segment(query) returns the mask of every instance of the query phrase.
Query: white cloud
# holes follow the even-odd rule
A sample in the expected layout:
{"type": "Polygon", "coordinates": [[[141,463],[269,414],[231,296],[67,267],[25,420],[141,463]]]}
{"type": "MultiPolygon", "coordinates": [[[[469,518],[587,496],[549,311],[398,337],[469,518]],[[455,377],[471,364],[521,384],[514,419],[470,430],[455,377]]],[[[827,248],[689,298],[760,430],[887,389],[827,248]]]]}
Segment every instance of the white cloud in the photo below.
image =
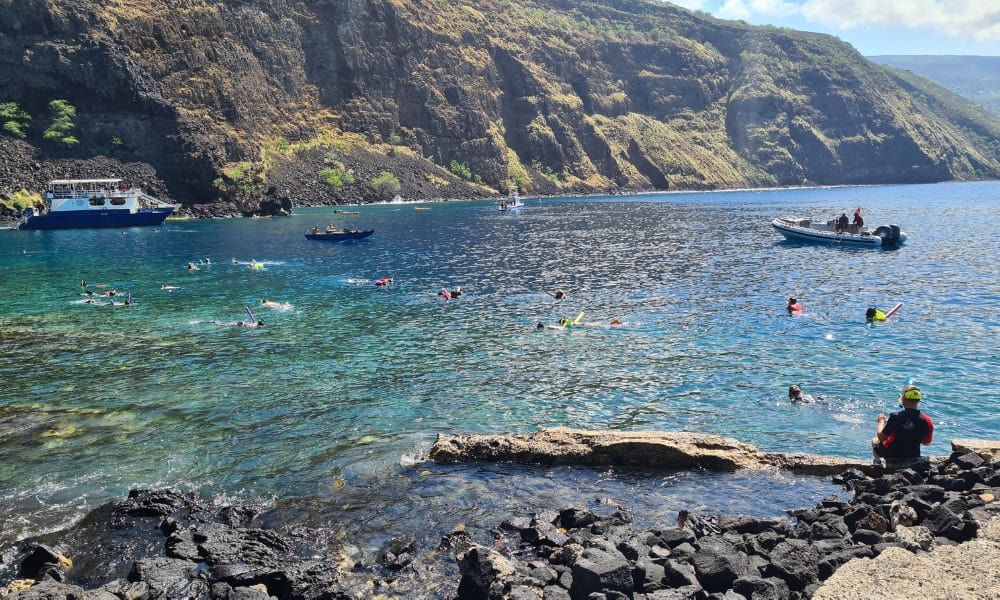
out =
{"type": "Polygon", "coordinates": [[[715,15],[725,19],[746,19],[754,15],[763,15],[785,17],[802,13],[802,8],[800,4],[784,0],[725,0],[715,15]]]}
{"type": "Polygon", "coordinates": [[[919,28],[939,31],[955,38],[971,37],[978,40],[1000,40],[1000,3],[996,0],[882,0],[878,2],[867,0],[806,0],[802,6],[802,14],[808,20],[846,29],[864,26],[919,28]]]}
{"type": "Polygon", "coordinates": [[[670,0],[672,4],[674,4],[690,10],[707,10],[706,7],[708,0],[670,0]]]}
{"type": "Polygon", "coordinates": [[[800,16],[806,21],[846,30],[861,27],[917,28],[940,32],[949,36],[961,39],[971,38],[982,41],[1000,41],[1000,0],[724,0],[715,13],[719,18],[736,19],[800,16]]]}

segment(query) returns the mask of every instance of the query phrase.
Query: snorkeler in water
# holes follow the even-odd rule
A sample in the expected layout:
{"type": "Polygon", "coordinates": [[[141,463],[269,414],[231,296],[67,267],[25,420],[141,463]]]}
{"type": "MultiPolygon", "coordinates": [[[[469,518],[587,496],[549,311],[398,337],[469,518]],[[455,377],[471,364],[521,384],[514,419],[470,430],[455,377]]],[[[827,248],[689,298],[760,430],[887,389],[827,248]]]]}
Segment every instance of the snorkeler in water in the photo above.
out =
{"type": "Polygon", "coordinates": [[[287,302],[283,303],[264,299],[261,299],[261,305],[268,308],[276,310],[290,310],[293,306],[287,302]]]}
{"type": "Polygon", "coordinates": [[[263,320],[253,321],[223,321],[214,320],[206,322],[211,324],[226,327],[256,328],[260,327],[264,327],[265,324],[263,320]]]}

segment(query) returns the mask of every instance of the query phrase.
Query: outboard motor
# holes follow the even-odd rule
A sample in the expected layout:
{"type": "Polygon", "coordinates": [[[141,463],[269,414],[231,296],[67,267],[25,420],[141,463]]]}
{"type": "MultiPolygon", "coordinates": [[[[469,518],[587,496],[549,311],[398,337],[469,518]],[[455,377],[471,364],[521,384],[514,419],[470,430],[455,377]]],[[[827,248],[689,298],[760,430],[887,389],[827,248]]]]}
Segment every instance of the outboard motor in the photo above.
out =
{"type": "Polygon", "coordinates": [[[879,226],[872,234],[881,238],[883,247],[890,247],[898,245],[900,241],[900,227],[897,225],[891,225],[887,226],[879,226]]]}

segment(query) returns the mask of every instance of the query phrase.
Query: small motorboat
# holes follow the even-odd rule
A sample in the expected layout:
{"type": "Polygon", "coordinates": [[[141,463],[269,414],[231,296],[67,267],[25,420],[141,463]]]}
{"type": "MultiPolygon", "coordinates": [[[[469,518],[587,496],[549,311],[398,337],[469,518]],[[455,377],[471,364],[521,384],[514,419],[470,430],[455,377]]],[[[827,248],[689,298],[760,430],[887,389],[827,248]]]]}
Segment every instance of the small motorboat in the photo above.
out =
{"type": "Polygon", "coordinates": [[[520,197],[516,188],[511,188],[507,197],[501,199],[498,203],[498,208],[500,212],[508,212],[522,208],[524,204],[520,197]]]}
{"type": "Polygon", "coordinates": [[[839,226],[834,219],[823,222],[815,222],[809,218],[781,217],[772,221],[772,226],[790,241],[817,243],[874,248],[895,248],[905,243],[907,236],[898,225],[884,225],[871,230],[853,225],[839,226]]]}
{"type": "Polygon", "coordinates": [[[310,233],[305,234],[305,237],[310,240],[335,241],[341,240],[358,239],[368,237],[374,233],[374,229],[366,230],[342,229],[329,229],[322,232],[316,228],[310,233]]]}

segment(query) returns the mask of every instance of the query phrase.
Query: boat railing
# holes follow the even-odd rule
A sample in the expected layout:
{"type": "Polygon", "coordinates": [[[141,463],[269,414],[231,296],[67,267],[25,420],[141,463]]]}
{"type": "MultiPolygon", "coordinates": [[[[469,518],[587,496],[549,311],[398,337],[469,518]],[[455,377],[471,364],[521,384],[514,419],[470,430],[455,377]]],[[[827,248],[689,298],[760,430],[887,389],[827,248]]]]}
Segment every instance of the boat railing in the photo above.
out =
{"type": "Polygon", "coordinates": [[[63,189],[55,189],[49,191],[47,195],[50,199],[63,199],[81,197],[85,194],[88,195],[95,192],[88,192],[83,190],[63,189]]]}
{"type": "Polygon", "coordinates": [[[137,197],[139,200],[140,206],[150,208],[164,208],[173,207],[173,205],[162,201],[141,191],[137,191],[137,197]]]}
{"type": "Polygon", "coordinates": [[[22,213],[21,217],[15,222],[12,228],[16,230],[28,222],[31,217],[35,216],[36,212],[36,208],[30,207],[25,209],[22,213]]]}
{"type": "Polygon", "coordinates": [[[138,201],[140,207],[153,208],[171,208],[175,206],[147,194],[137,187],[96,189],[66,188],[59,187],[51,189],[47,192],[47,198],[51,200],[59,199],[92,198],[135,197],[138,201]]]}
{"type": "Polygon", "coordinates": [[[134,190],[121,190],[113,188],[103,189],[82,189],[59,188],[47,191],[47,197],[51,199],[66,199],[83,198],[106,197],[126,195],[134,190]]]}

